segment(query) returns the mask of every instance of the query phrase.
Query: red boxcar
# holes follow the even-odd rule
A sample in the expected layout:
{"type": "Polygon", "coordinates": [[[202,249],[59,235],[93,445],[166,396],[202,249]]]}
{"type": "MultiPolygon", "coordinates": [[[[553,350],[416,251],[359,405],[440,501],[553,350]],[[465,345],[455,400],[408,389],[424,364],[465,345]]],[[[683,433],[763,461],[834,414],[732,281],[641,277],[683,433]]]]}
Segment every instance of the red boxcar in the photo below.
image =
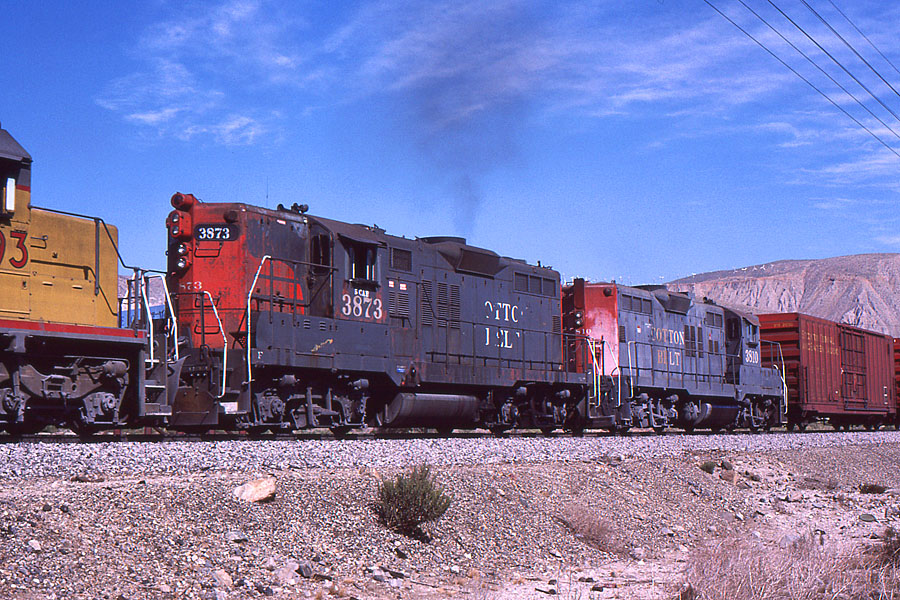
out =
{"type": "MultiPolygon", "coordinates": [[[[894,367],[895,397],[900,404],[900,338],[893,338],[893,351],[894,367]]],[[[895,426],[900,430],[900,406],[898,406],[898,412],[896,417],[895,426]]]]}
{"type": "MultiPolygon", "coordinates": [[[[779,343],[783,355],[788,395],[788,428],[798,427],[802,430],[813,421],[827,419],[837,429],[860,425],[870,428],[897,422],[894,343],[889,336],[799,313],[759,315],[762,339],[779,343]]],[[[764,364],[781,367],[779,357],[770,351],[763,353],[764,364]]]]}

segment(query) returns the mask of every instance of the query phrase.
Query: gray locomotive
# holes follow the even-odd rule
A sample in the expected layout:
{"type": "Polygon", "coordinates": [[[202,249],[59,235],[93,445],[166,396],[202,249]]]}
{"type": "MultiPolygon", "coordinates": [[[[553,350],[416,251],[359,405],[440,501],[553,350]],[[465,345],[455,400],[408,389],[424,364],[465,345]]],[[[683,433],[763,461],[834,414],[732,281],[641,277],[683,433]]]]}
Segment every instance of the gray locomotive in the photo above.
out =
{"type": "Polygon", "coordinates": [[[567,369],[590,374],[593,383],[579,412],[586,426],[622,430],[632,427],[651,427],[660,432],[673,425],[687,430],[744,427],[757,431],[784,423],[786,398],[783,361],[780,369],[762,366],[763,345],[771,345],[765,355],[776,358],[779,346],[761,340],[758,318],[706,302],[695,302],[691,296],[671,291],[661,286],[626,287],[612,283],[590,283],[577,279],[563,290],[562,303],[567,344],[567,369]]]}
{"type": "Polygon", "coordinates": [[[168,221],[169,249],[168,287],[173,293],[180,353],[182,383],[174,394],[171,426],[181,429],[246,428],[252,431],[328,427],[337,432],[367,425],[387,427],[488,428],[497,433],[517,426],[548,430],[564,427],[585,392],[585,375],[563,369],[558,272],[468,245],[460,238],[440,237],[411,239],[389,235],[377,227],[348,224],[309,215],[303,206],[270,210],[243,204],[204,203],[190,195],[176,194],[168,221]]]}

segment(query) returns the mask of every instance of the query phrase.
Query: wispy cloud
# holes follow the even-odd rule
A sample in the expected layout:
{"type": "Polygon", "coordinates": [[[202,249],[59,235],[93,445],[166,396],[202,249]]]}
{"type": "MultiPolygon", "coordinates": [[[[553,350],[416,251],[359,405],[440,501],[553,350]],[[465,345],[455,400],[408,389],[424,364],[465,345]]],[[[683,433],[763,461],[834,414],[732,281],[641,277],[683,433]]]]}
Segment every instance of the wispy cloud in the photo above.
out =
{"type": "Polygon", "coordinates": [[[265,0],[230,0],[199,12],[178,14],[148,27],[133,47],[140,68],[111,82],[100,94],[97,102],[136,123],[159,129],[161,133],[182,136],[207,129],[228,114],[242,114],[257,121],[273,108],[272,101],[251,97],[254,86],[276,86],[276,91],[328,89],[335,101],[387,94],[417,100],[408,104],[435,131],[450,130],[525,104],[551,111],[576,111],[588,116],[623,114],[668,104],[668,110],[704,110],[749,102],[782,86],[783,77],[772,77],[769,69],[743,69],[738,76],[724,67],[746,50],[747,42],[728,34],[709,16],[690,29],[660,27],[637,38],[614,18],[617,4],[576,3],[560,5],[510,0],[495,2],[368,2],[331,28],[312,29],[302,9],[265,0]]]}
{"type": "Polygon", "coordinates": [[[262,0],[230,0],[207,12],[193,15],[182,15],[151,25],[135,44],[134,53],[143,68],[111,81],[97,97],[98,104],[157,134],[187,140],[206,135],[220,143],[228,145],[251,143],[267,130],[273,109],[267,105],[247,101],[246,96],[256,87],[292,81],[301,62],[300,53],[289,41],[290,30],[303,25],[263,6],[262,0]]]}
{"type": "Polygon", "coordinates": [[[900,235],[891,235],[887,236],[880,236],[875,239],[883,245],[890,246],[900,248],[900,235]]]}
{"type": "MultiPolygon", "coordinates": [[[[182,139],[207,139],[226,144],[250,144],[283,125],[282,119],[302,119],[329,104],[364,104],[373,99],[395,102],[397,126],[406,129],[435,163],[453,172],[468,198],[478,199],[477,175],[515,156],[519,134],[527,124],[563,118],[573,126],[590,119],[669,119],[652,146],[663,147],[683,138],[743,132],[770,137],[771,146],[813,153],[830,164],[784,175],[786,180],[801,184],[815,178],[833,185],[864,184],[896,187],[897,159],[713,11],[698,11],[692,20],[661,7],[650,19],[628,19],[619,1],[554,3],[519,0],[438,2],[419,0],[365,2],[354,8],[334,8],[324,20],[306,5],[263,0],[228,0],[214,5],[190,5],[148,27],[134,44],[135,71],[111,81],[98,96],[98,103],[145,130],[182,139]],[[838,147],[856,148],[855,155],[835,152],[838,147]]],[[[727,4],[730,13],[764,43],[832,94],[835,89],[787,47],[782,40],[734,3],[727,4]]],[[[860,21],[887,52],[898,49],[895,38],[877,33],[882,27],[872,12],[860,21]]],[[[859,117],[884,139],[895,139],[891,132],[864,114],[859,117]]],[[[838,92],[839,103],[854,114],[860,110],[838,92]]],[[[809,51],[810,44],[795,33],[793,40],[809,51]]],[[[809,30],[825,38],[820,25],[812,23],[809,30]]]]}

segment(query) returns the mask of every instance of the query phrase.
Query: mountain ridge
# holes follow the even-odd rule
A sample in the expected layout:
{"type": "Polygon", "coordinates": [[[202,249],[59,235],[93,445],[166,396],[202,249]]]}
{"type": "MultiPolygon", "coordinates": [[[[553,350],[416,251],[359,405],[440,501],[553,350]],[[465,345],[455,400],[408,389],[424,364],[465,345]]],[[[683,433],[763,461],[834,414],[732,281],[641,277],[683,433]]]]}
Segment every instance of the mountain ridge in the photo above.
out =
{"type": "Polygon", "coordinates": [[[900,253],[873,253],[834,257],[823,259],[792,259],[777,261],[730,270],[715,271],[678,279],[666,284],[670,290],[694,293],[697,298],[706,297],[724,306],[746,310],[756,314],[770,312],[800,312],[900,337],[900,253]]]}

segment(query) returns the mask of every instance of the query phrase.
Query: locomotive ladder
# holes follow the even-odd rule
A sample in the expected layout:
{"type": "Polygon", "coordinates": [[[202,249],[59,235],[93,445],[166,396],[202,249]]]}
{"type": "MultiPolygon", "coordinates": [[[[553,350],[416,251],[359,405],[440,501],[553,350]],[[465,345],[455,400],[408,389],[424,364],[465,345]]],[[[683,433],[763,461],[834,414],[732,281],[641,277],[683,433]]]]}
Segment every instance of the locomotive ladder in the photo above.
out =
{"type": "MultiPolygon", "coordinates": [[[[597,341],[588,336],[587,340],[589,348],[589,353],[591,357],[592,373],[593,395],[595,399],[594,407],[598,409],[601,403],[600,396],[600,380],[601,374],[600,367],[597,363],[596,352],[597,341]]],[[[601,353],[604,342],[600,341],[601,353]]]]}
{"type": "MultiPolygon", "coordinates": [[[[587,340],[589,347],[594,374],[593,381],[594,394],[597,399],[595,407],[600,407],[600,385],[601,369],[597,362],[596,353],[596,346],[600,346],[601,357],[605,358],[605,353],[604,349],[606,344],[604,340],[596,340],[588,336],[587,340]]],[[[610,375],[619,374],[616,380],[617,386],[616,408],[621,408],[622,378],[622,373],[616,355],[611,352],[610,354],[615,365],[610,375]]]]}

